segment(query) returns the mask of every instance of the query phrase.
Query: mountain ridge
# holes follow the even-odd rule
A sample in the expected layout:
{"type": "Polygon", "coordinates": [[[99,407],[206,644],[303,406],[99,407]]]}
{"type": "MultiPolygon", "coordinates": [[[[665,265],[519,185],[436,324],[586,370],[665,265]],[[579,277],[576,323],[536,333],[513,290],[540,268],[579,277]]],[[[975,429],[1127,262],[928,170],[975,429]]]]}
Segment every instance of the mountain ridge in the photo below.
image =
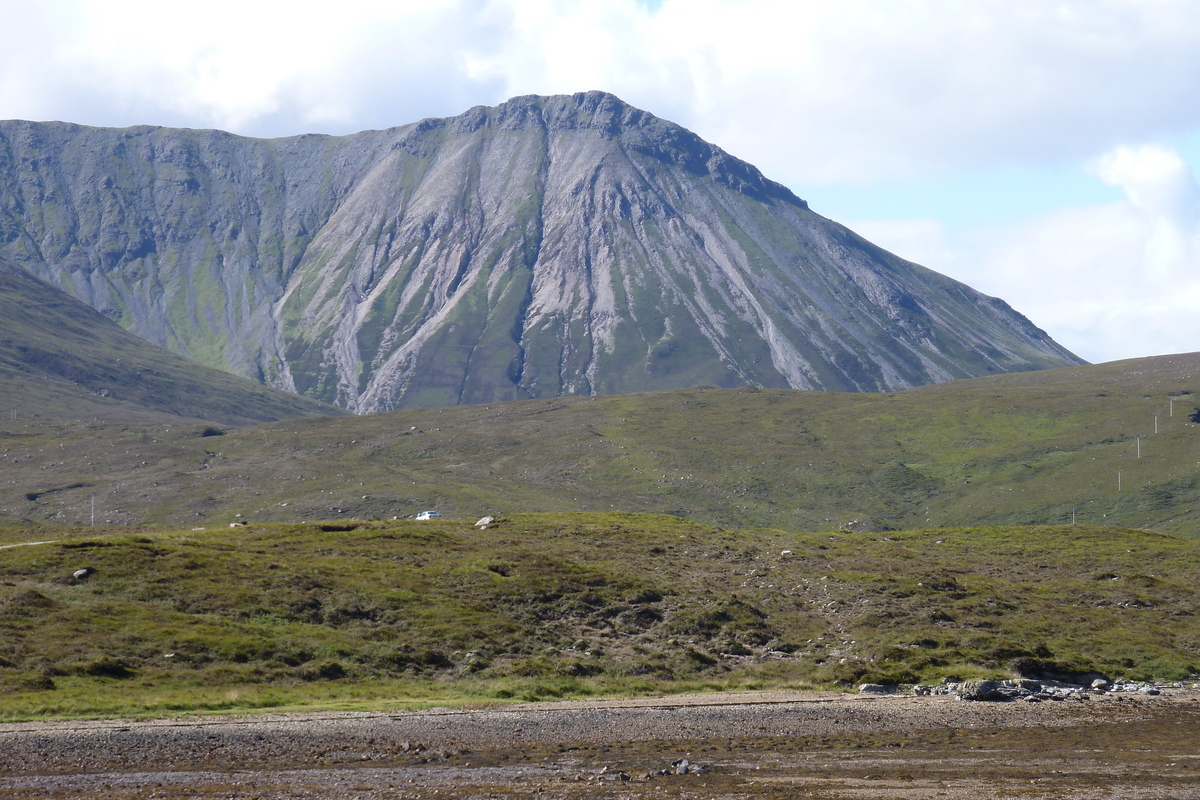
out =
{"type": "Polygon", "coordinates": [[[206,421],[234,425],[273,421],[285,418],[345,413],[333,407],[266,387],[233,375],[196,364],[134,336],[89,307],[33,277],[0,256],[0,406],[18,418],[120,420],[135,422],[206,421]]]}
{"type": "Polygon", "coordinates": [[[341,137],[313,135],[257,141],[219,132],[158,128],[92,129],[61,123],[0,122],[0,252],[151,340],[200,361],[360,412],[574,394],[614,394],[700,385],[883,391],[982,374],[1081,363],[1005,303],[888,253],[818,215],[784,186],[685,129],[599,91],[566,96],[526,96],[452,117],[341,137]]]}

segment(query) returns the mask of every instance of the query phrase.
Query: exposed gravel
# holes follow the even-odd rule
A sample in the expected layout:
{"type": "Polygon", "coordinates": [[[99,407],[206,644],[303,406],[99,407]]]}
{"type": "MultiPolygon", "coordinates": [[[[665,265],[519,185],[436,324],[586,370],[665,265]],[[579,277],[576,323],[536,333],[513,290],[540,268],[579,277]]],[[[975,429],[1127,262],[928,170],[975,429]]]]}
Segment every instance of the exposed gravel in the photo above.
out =
{"type": "Polygon", "coordinates": [[[1112,779],[1091,788],[1113,790],[1112,780],[1125,779],[1125,796],[1200,797],[1200,779],[1186,777],[1200,761],[1200,693],[1176,690],[1159,697],[1096,696],[1090,700],[1031,704],[966,702],[944,697],[876,697],[804,694],[721,695],[649,700],[542,704],[480,710],[446,710],[377,714],[328,714],[133,722],[16,723],[0,725],[0,797],[416,797],[438,792],[440,797],[554,796],[575,797],[604,786],[629,797],[663,793],[702,797],[791,796],[801,787],[820,788],[822,797],[897,796],[988,797],[979,787],[1021,786],[1022,795],[1041,796],[1039,785],[1061,797],[1092,797],[1086,785],[1112,761],[1112,779]],[[686,758],[704,768],[700,774],[675,775],[671,763],[686,758]],[[1170,744],[1170,755],[1154,745],[1156,735],[1170,744]],[[1138,772],[1158,775],[1156,784],[1137,777],[1138,772]],[[1171,794],[1140,794],[1163,789],[1170,780],[1171,794]],[[1145,752],[1129,745],[1134,736],[1145,752]]]}

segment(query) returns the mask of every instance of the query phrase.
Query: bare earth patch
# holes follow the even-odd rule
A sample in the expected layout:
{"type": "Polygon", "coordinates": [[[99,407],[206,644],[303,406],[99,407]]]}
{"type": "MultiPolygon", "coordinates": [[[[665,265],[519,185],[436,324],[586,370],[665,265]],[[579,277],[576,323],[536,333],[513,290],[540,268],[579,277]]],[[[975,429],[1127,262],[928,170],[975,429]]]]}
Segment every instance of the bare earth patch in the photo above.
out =
{"type": "Polygon", "coordinates": [[[1200,692],[1168,689],[1160,697],[1095,695],[1086,701],[994,703],[966,702],[943,697],[871,697],[805,693],[725,695],[527,705],[477,710],[433,710],[401,713],[300,715],[134,722],[19,723],[0,725],[0,798],[509,798],[659,798],[1200,798],[1200,692]]]}

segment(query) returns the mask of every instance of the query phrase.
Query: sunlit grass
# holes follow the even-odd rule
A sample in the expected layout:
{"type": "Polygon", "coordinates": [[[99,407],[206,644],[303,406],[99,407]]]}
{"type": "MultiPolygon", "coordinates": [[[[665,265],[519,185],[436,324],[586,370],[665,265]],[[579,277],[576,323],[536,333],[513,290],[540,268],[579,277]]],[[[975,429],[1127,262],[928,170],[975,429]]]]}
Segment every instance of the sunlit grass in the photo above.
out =
{"type": "Polygon", "coordinates": [[[0,550],[0,716],[10,719],[50,716],[149,716],[295,709],[360,710],[794,686],[849,687],[864,681],[901,683],[1012,674],[1019,664],[1134,678],[1182,678],[1198,671],[1200,638],[1192,629],[1200,571],[1200,544],[1148,532],[1078,526],[966,528],[836,534],[724,529],[665,516],[611,514],[502,515],[484,532],[467,520],[266,524],[208,530],[63,530],[55,543],[0,550]],[[95,571],[85,579],[71,577],[84,566],[95,571]]]}

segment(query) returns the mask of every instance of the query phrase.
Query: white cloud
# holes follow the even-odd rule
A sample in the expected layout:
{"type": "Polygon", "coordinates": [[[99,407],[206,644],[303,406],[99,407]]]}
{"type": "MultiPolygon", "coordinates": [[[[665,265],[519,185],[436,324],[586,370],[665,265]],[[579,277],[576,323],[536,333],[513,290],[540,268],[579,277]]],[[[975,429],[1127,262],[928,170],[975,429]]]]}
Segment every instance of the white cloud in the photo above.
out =
{"type": "Polygon", "coordinates": [[[1117,147],[1095,163],[1095,174],[1126,191],[1126,202],[1056,210],[1008,226],[952,232],[924,221],[850,224],[880,245],[965,282],[982,291],[1005,299],[1064,345],[1088,360],[1105,361],[1146,355],[1194,351],[1200,347],[1200,190],[1189,167],[1175,151],[1161,146],[1117,147]]]}
{"type": "Polygon", "coordinates": [[[139,0],[55,0],[35,6],[0,0],[0,12],[9,28],[25,35],[9,39],[0,58],[0,117],[54,118],[108,126],[144,123],[223,128],[250,135],[286,135],[318,130],[340,132],[408,123],[424,116],[457,114],[474,104],[492,101],[502,89],[472,79],[463,69],[464,52],[486,52],[497,38],[495,15],[483,0],[424,0],[420,3],[353,0],[333,9],[328,3],[213,0],[201,7],[139,0]]]}
{"type": "Polygon", "coordinates": [[[317,129],[339,132],[449,114],[518,94],[607,89],[657,114],[679,121],[785,182],[808,185],[909,175],[1007,160],[1031,161],[1100,153],[1114,145],[1199,125],[1200,5],[1190,0],[971,0],[666,0],[655,10],[636,0],[347,0],[336,7],[305,0],[287,3],[219,0],[200,6],[132,0],[52,0],[39,4],[0,0],[0,11],[12,35],[0,57],[0,116],[58,117],[101,124],[144,122],[221,126],[259,135],[283,135],[317,129]]]}
{"type": "Polygon", "coordinates": [[[1176,151],[1160,146],[1148,145],[1139,147],[1119,147],[1099,159],[1094,166],[1096,174],[1108,184],[1121,187],[1132,206],[1140,212],[1149,228],[1145,249],[1144,263],[1149,277],[1177,282],[1200,278],[1197,237],[1200,232],[1200,189],[1189,167],[1176,151]]]}
{"type": "Polygon", "coordinates": [[[1105,182],[1123,189],[1134,206],[1150,214],[1157,214],[1173,218],[1194,217],[1196,212],[1197,190],[1196,182],[1183,158],[1174,149],[1158,145],[1145,145],[1137,147],[1119,146],[1095,161],[1093,171],[1105,182]]]}
{"type": "Polygon", "coordinates": [[[522,92],[606,88],[661,115],[670,116],[785,181],[810,185],[850,180],[869,181],[1006,160],[1037,161],[1104,151],[1114,144],[1198,124],[1200,111],[1191,100],[1200,86],[1200,60],[1193,57],[1200,37],[1200,5],[1184,0],[1138,3],[1127,0],[1069,0],[1052,4],[1039,0],[848,0],[836,4],[815,0],[666,0],[654,15],[632,0],[553,2],[511,3],[514,24],[491,58],[474,61],[476,74],[487,74],[522,92]]]}

